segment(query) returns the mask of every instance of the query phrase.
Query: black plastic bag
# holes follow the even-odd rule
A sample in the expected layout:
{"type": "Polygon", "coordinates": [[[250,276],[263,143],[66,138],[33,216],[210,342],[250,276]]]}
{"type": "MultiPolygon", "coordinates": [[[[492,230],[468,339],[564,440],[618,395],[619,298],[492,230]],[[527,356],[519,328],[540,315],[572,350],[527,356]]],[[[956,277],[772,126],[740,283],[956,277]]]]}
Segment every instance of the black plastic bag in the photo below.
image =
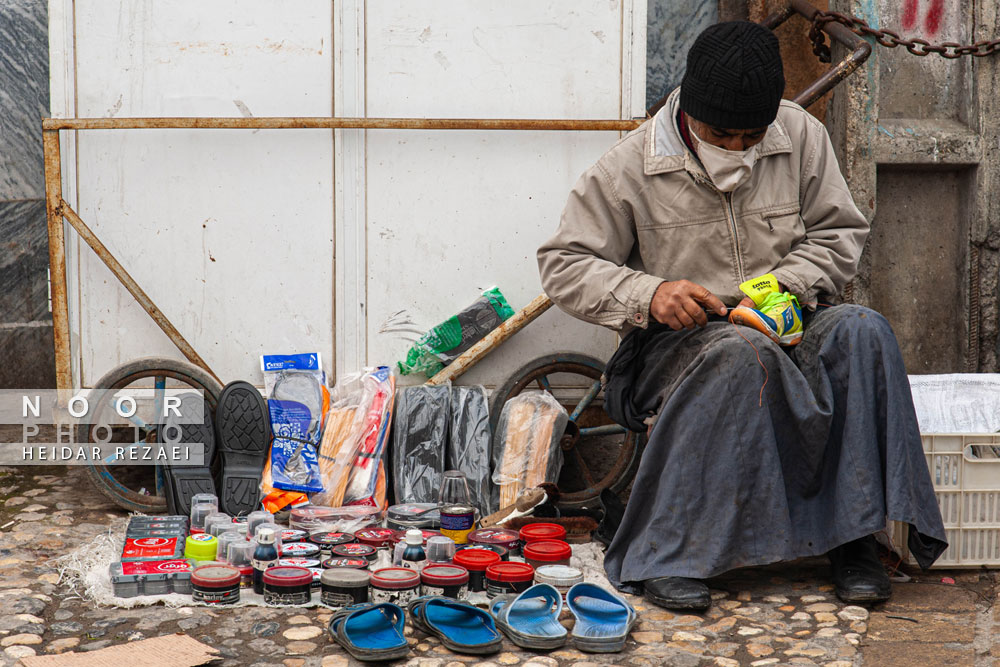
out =
{"type": "Polygon", "coordinates": [[[488,513],[492,485],[490,451],[491,435],[489,423],[488,403],[485,388],[481,386],[464,386],[451,388],[450,427],[446,461],[449,470],[458,470],[465,474],[470,492],[470,503],[479,510],[482,517],[488,513]]]}

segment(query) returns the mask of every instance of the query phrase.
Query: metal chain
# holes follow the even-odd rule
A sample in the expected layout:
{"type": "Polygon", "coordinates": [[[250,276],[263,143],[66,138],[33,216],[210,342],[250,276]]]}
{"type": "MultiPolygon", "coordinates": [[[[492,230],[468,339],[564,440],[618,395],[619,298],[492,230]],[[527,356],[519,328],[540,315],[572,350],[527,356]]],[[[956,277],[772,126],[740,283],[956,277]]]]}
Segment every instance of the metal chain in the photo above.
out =
{"type": "Polygon", "coordinates": [[[945,42],[938,44],[932,44],[925,40],[917,38],[907,40],[902,38],[896,33],[887,29],[872,29],[862,18],[838,12],[830,12],[819,10],[813,17],[809,37],[813,44],[813,52],[823,62],[831,62],[831,53],[822,29],[828,23],[840,23],[859,36],[871,36],[884,47],[893,48],[903,45],[912,55],[923,56],[935,53],[944,58],[953,59],[969,55],[976,57],[992,55],[1000,51],[1000,39],[985,41],[964,45],[954,42],[945,42]]]}

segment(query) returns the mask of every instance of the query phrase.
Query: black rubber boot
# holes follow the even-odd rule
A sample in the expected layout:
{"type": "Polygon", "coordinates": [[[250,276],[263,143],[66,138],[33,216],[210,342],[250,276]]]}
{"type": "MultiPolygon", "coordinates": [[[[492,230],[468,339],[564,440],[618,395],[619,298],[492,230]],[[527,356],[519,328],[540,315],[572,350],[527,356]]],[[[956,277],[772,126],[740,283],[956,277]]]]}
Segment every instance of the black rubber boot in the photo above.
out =
{"type": "Polygon", "coordinates": [[[828,553],[832,568],[832,576],[837,596],[843,601],[848,603],[873,604],[888,600],[891,595],[891,582],[878,556],[878,546],[874,536],[866,536],[835,548],[828,553]]]}
{"type": "Polygon", "coordinates": [[[690,578],[670,576],[651,579],[644,582],[644,595],[646,599],[655,604],[669,609],[705,611],[711,606],[711,597],[707,585],[700,580],[690,578]]]}

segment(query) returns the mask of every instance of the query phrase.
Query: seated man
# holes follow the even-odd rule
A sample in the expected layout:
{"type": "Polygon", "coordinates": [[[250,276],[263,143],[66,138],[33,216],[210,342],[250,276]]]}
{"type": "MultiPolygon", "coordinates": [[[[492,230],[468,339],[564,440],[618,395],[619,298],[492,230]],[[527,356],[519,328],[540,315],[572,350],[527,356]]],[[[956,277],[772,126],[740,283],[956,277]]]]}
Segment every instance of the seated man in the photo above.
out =
{"type": "Polygon", "coordinates": [[[699,36],[689,52],[685,77],[657,115],[620,141],[580,178],[569,198],[556,235],[537,251],[544,291],[567,313],[626,334],[605,372],[606,409],[618,423],[650,434],[622,523],[606,554],[606,571],[613,584],[669,608],[706,609],[711,600],[703,579],[734,569],[828,553],[837,594],[845,601],[871,603],[889,599],[890,587],[873,534],[884,528],[886,517],[910,524],[909,547],[921,566],[928,567],[948,546],[924,456],[902,357],[888,322],[874,311],[856,305],[827,306],[853,276],[870,225],[853,203],[824,126],[796,104],[781,99],[785,83],[777,39],[768,29],[746,21],[712,25],[699,36]]]}

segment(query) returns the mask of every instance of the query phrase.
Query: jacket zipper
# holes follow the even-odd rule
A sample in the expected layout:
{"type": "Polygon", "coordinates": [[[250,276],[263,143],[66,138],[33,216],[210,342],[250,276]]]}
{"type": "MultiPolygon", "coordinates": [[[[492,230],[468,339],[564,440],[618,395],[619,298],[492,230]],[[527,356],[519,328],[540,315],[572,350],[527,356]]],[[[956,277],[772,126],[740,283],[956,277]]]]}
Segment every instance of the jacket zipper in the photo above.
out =
{"type": "Polygon", "coordinates": [[[742,260],[742,249],[739,235],[736,223],[732,202],[732,192],[724,193],[724,199],[726,204],[727,216],[736,246],[736,256],[738,273],[741,283],[745,282],[745,277],[744,268],[742,260]]]}

